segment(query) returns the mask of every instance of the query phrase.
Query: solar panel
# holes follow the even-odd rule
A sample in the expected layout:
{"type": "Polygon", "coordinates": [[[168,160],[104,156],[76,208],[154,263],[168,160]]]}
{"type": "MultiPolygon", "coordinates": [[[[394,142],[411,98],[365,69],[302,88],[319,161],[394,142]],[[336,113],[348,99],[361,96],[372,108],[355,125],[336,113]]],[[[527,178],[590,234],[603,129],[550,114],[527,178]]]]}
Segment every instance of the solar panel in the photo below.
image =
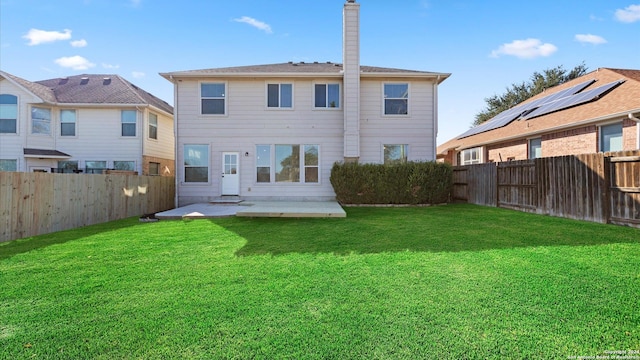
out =
{"type": "Polygon", "coordinates": [[[532,118],[537,117],[578,105],[595,100],[602,96],[611,90],[624,82],[624,80],[618,80],[590,90],[575,94],[571,96],[559,99],[550,103],[544,104],[528,114],[524,118],[528,120],[532,118]]]}
{"type": "Polygon", "coordinates": [[[459,136],[458,139],[460,139],[484,132],[496,129],[507,125],[518,118],[526,116],[535,109],[545,104],[564,98],[568,97],[582,90],[596,81],[594,80],[589,80],[571,87],[530,102],[519,104],[511,108],[500,113],[489,120],[467,131],[459,136]]]}

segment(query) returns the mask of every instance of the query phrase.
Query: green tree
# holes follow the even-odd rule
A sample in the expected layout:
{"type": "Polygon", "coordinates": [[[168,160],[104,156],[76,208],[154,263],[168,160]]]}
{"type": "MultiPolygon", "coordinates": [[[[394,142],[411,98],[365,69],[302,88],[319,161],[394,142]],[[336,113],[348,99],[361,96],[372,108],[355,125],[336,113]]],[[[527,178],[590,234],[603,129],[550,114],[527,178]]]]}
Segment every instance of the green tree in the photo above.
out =
{"type": "Polygon", "coordinates": [[[492,118],[503,111],[513,107],[526,100],[542,92],[546,89],[553,87],[586,74],[587,68],[584,62],[568,71],[562,65],[544,70],[540,73],[535,71],[528,82],[517,83],[512,85],[506,89],[505,93],[498,95],[494,95],[484,99],[487,105],[485,109],[475,115],[475,119],[472,125],[476,126],[492,118]]]}

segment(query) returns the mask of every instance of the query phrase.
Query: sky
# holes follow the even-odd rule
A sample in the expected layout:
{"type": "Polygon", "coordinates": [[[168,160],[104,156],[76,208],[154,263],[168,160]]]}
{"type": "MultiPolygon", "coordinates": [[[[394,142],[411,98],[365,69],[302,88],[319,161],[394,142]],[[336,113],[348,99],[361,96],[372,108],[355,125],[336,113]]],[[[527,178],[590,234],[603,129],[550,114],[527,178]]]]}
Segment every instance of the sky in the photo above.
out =
{"type": "MultiPolygon", "coordinates": [[[[0,70],[33,81],[83,74],[117,74],[173,105],[173,85],[157,74],[164,72],[299,61],[342,62],[342,0],[179,0],[0,0],[0,70]]],[[[485,98],[502,93],[511,85],[528,81],[533,73],[560,66],[568,70],[584,63],[590,72],[602,67],[640,69],[640,0],[541,0],[524,2],[509,0],[356,0],[361,4],[360,23],[361,65],[449,73],[453,74],[439,86],[439,130],[437,142],[441,144],[467,130],[477,114],[485,108],[485,98]]]]}

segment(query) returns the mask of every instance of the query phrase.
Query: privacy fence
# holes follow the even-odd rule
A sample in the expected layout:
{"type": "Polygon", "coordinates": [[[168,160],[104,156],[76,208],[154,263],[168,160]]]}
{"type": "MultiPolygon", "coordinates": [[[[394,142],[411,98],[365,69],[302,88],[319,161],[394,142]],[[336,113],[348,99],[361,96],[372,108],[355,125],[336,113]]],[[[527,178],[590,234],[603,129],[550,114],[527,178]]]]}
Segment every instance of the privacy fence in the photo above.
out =
{"type": "Polygon", "coordinates": [[[631,151],[567,156],[453,167],[453,200],[489,206],[509,208],[517,210],[590,221],[626,225],[640,227],[640,151],[631,151]]]}
{"type": "Polygon", "coordinates": [[[175,186],[174,177],[142,176],[115,174],[107,175],[31,173],[11,172],[0,172],[0,241],[5,241],[63,230],[161,211],[173,208],[174,202],[175,186]]]}

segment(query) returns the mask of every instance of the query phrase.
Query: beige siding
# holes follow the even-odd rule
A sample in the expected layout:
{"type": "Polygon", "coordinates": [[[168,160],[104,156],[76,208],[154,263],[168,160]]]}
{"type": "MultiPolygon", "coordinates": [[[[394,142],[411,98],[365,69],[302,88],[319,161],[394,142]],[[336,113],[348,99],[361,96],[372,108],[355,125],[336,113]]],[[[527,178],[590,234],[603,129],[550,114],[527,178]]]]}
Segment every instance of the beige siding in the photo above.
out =
{"type": "Polygon", "coordinates": [[[166,115],[160,112],[151,110],[146,110],[145,113],[144,127],[143,131],[144,145],[143,155],[147,156],[173,160],[175,151],[175,142],[173,118],[166,115]],[[157,139],[149,139],[149,113],[157,114],[158,120],[157,139]]]}

